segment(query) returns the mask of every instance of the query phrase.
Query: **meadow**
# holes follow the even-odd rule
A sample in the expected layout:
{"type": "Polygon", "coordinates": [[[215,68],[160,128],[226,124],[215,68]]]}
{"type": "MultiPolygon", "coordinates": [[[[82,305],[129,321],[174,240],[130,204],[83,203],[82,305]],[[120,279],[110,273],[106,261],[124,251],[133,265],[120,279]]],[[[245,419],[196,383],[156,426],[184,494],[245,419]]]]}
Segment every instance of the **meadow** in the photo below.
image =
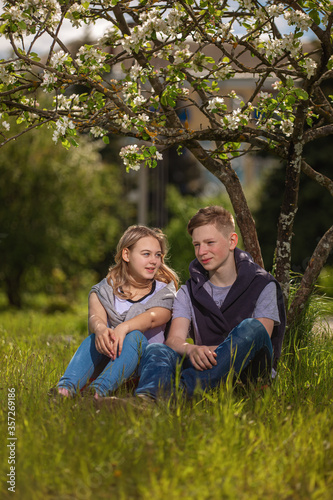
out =
{"type": "Polygon", "coordinates": [[[56,383],[77,347],[86,335],[87,317],[86,303],[82,302],[70,311],[46,314],[40,306],[19,311],[0,309],[0,428],[1,442],[0,465],[0,499],[17,498],[21,500],[77,500],[132,499],[155,500],[198,499],[202,500],[313,499],[330,500],[333,496],[333,338],[327,322],[307,318],[300,324],[298,334],[303,340],[297,343],[287,337],[277,377],[268,388],[259,383],[256,387],[226,384],[187,403],[180,394],[174,401],[162,400],[155,404],[140,407],[96,408],[89,397],[55,401],[49,398],[48,391],[56,383]]]}

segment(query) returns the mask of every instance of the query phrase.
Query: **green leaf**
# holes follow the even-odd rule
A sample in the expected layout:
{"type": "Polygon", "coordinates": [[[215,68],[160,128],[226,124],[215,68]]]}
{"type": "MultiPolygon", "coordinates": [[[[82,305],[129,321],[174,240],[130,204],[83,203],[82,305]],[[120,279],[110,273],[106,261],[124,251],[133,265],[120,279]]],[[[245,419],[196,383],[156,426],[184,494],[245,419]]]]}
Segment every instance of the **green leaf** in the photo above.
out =
{"type": "Polygon", "coordinates": [[[299,99],[306,100],[309,98],[308,94],[305,90],[296,88],[295,91],[295,93],[299,99]]]}
{"type": "Polygon", "coordinates": [[[105,144],[109,144],[110,141],[108,136],[103,136],[103,141],[105,144]]]}
{"type": "Polygon", "coordinates": [[[0,32],[2,35],[5,31],[8,25],[8,21],[5,22],[5,23],[0,26],[0,32]]]}
{"type": "Polygon", "coordinates": [[[309,12],[309,15],[314,22],[318,25],[320,24],[320,18],[318,12],[318,10],[316,9],[314,9],[309,12]]]}
{"type": "Polygon", "coordinates": [[[76,139],[70,138],[69,140],[71,144],[75,147],[77,147],[80,145],[74,140],[76,139]]]}

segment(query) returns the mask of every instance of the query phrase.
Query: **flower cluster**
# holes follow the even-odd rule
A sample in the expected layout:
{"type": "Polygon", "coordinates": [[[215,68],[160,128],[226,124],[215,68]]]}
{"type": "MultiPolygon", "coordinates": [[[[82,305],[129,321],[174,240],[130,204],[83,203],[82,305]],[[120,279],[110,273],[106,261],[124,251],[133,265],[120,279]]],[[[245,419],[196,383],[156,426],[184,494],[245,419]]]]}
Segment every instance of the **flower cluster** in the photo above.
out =
{"type": "Polygon", "coordinates": [[[79,50],[77,56],[75,60],[78,65],[82,70],[84,67],[88,68],[89,73],[98,71],[97,72],[102,70],[106,60],[110,55],[104,52],[99,49],[90,45],[83,45],[79,50]]]}
{"type": "Polygon", "coordinates": [[[15,2],[15,5],[11,5],[7,3],[3,5],[4,14],[2,15],[2,19],[9,24],[15,25],[15,29],[12,33],[13,37],[19,39],[23,35],[29,35],[30,32],[35,33],[36,29],[36,19],[38,19],[38,24],[44,29],[46,27],[52,30],[58,26],[61,18],[61,9],[58,0],[45,0],[42,2],[39,0],[24,0],[20,2],[15,2]]]}
{"type": "Polygon", "coordinates": [[[207,106],[207,110],[214,113],[221,111],[225,111],[227,108],[222,97],[215,97],[209,101],[209,103],[207,106]]]}
{"type": "Polygon", "coordinates": [[[84,2],[82,3],[74,3],[68,10],[66,14],[66,18],[70,21],[73,27],[77,28],[81,27],[84,21],[80,16],[84,15],[86,12],[88,7],[86,3],[84,2]]]}
{"type": "Polygon", "coordinates": [[[11,64],[10,66],[6,66],[2,64],[0,66],[0,80],[1,84],[8,85],[10,85],[14,83],[16,79],[15,78],[10,72],[11,70],[11,64]]]}
{"type": "Polygon", "coordinates": [[[307,75],[307,79],[310,79],[315,73],[317,67],[317,63],[312,59],[308,57],[306,57],[300,64],[304,69],[307,75]]]}
{"type": "Polygon", "coordinates": [[[104,129],[100,127],[92,127],[90,130],[90,134],[94,137],[96,138],[105,136],[106,134],[107,136],[107,131],[104,129]]]}
{"type": "Polygon", "coordinates": [[[239,108],[235,109],[231,114],[225,115],[224,116],[221,120],[222,125],[226,128],[228,128],[232,130],[236,130],[240,127],[238,126],[243,126],[248,124],[249,118],[247,114],[242,112],[243,111],[239,108]]]}
{"type": "Polygon", "coordinates": [[[153,34],[159,33],[160,35],[165,37],[170,36],[174,36],[181,24],[181,20],[182,14],[181,10],[177,8],[177,3],[169,12],[165,20],[161,15],[159,8],[153,8],[140,14],[140,24],[130,29],[130,35],[125,36],[122,46],[127,52],[131,54],[133,50],[142,45],[153,36],[153,34]]]}
{"type": "Polygon", "coordinates": [[[54,86],[57,81],[57,76],[53,73],[51,73],[45,70],[43,76],[43,80],[41,84],[41,87],[43,87],[45,92],[51,92],[54,90],[54,86]]]}
{"type": "Polygon", "coordinates": [[[163,158],[162,154],[158,152],[156,147],[154,146],[147,148],[143,145],[140,149],[139,146],[135,144],[136,145],[129,145],[122,148],[119,154],[122,159],[127,171],[131,169],[136,171],[140,169],[142,163],[146,163],[146,166],[155,167],[157,164],[157,160],[162,160],[163,158]]]}
{"type": "Polygon", "coordinates": [[[75,126],[73,122],[67,117],[62,117],[56,121],[55,126],[55,130],[52,137],[53,141],[56,142],[58,141],[59,137],[65,137],[69,128],[71,130],[75,129],[75,126]]]}
{"type": "Polygon", "coordinates": [[[268,59],[281,57],[284,53],[289,52],[292,57],[297,57],[300,53],[300,40],[291,33],[283,36],[281,39],[275,39],[269,38],[268,40],[263,38],[259,37],[252,42],[254,46],[260,53],[265,55],[268,59]]]}
{"type": "Polygon", "coordinates": [[[301,31],[307,31],[311,25],[313,21],[312,20],[306,13],[299,11],[288,11],[283,14],[285,19],[288,23],[288,25],[296,25],[297,28],[301,31]]]}
{"type": "Polygon", "coordinates": [[[81,108],[80,105],[80,95],[78,94],[72,94],[69,96],[67,96],[63,94],[60,94],[53,98],[53,105],[59,110],[78,110],[81,108]]]}

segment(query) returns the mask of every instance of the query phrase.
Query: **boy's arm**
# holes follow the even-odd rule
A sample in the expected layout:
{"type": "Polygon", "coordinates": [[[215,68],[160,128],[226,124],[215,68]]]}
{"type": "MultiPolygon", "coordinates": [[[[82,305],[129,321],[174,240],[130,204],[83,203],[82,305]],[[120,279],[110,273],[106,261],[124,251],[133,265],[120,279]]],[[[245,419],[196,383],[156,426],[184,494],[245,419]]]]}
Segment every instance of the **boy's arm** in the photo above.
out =
{"type": "Polygon", "coordinates": [[[199,346],[186,342],[188,335],[190,325],[190,321],[188,318],[178,317],[173,319],[171,325],[166,344],[182,356],[184,355],[188,356],[192,364],[197,370],[202,371],[208,369],[217,364],[216,359],[216,354],[213,350],[218,346],[199,346]]]}
{"type": "Polygon", "coordinates": [[[264,318],[256,318],[257,320],[261,322],[266,329],[269,336],[271,337],[272,335],[273,330],[274,326],[274,322],[272,319],[266,318],[262,317],[264,318]]]}

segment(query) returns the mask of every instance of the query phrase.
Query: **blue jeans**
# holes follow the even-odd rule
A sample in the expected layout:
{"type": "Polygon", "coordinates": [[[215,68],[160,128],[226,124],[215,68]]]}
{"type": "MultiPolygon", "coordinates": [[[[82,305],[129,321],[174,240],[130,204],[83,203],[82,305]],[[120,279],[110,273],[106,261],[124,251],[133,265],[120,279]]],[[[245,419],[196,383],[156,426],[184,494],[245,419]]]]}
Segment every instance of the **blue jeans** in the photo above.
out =
{"type": "Polygon", "coordinates": [[[214,388],[226,379],[232,368],[236,375],[245,374],[253,379],[257,378],[259,374],[264,373],[269,374],[272,366],[273,351],[270,337],[262,323],[255,319],[246,319],[234,328],[223,342],[216,349],[216,358],[217,364],[210,369],[202,371],[195,369],[189,359],[185,358],[182,362],[182,357],[168,346],[161,344],[152,344],[147,347],[140,362],[140,370],[141,374],[139,384],[136,390],[136,394],[145,394],[156,398],[159,394],[170,395],[175,387],[176,367],[182,363],[179,379],[179,385],[189,397],[193,396],[196,387],[203,389],[214,388]]]}
{"type": "Polygon", "coordinates": [[[107,356],[98,352],[95,346],[95,334],[92,334],[83,341],[71,360],[64,374],[57,385],[58,388],[66,388],[73,394],[80,392],[89,382],[91,378],[97,376],[90,386],[101,396],[106,396],[117,388],[137,371],[140,359],[148,344],[146,337],[139,331],[135,330],[126,335],[123,345],[122,354],[113,361],[107,356]]]}

